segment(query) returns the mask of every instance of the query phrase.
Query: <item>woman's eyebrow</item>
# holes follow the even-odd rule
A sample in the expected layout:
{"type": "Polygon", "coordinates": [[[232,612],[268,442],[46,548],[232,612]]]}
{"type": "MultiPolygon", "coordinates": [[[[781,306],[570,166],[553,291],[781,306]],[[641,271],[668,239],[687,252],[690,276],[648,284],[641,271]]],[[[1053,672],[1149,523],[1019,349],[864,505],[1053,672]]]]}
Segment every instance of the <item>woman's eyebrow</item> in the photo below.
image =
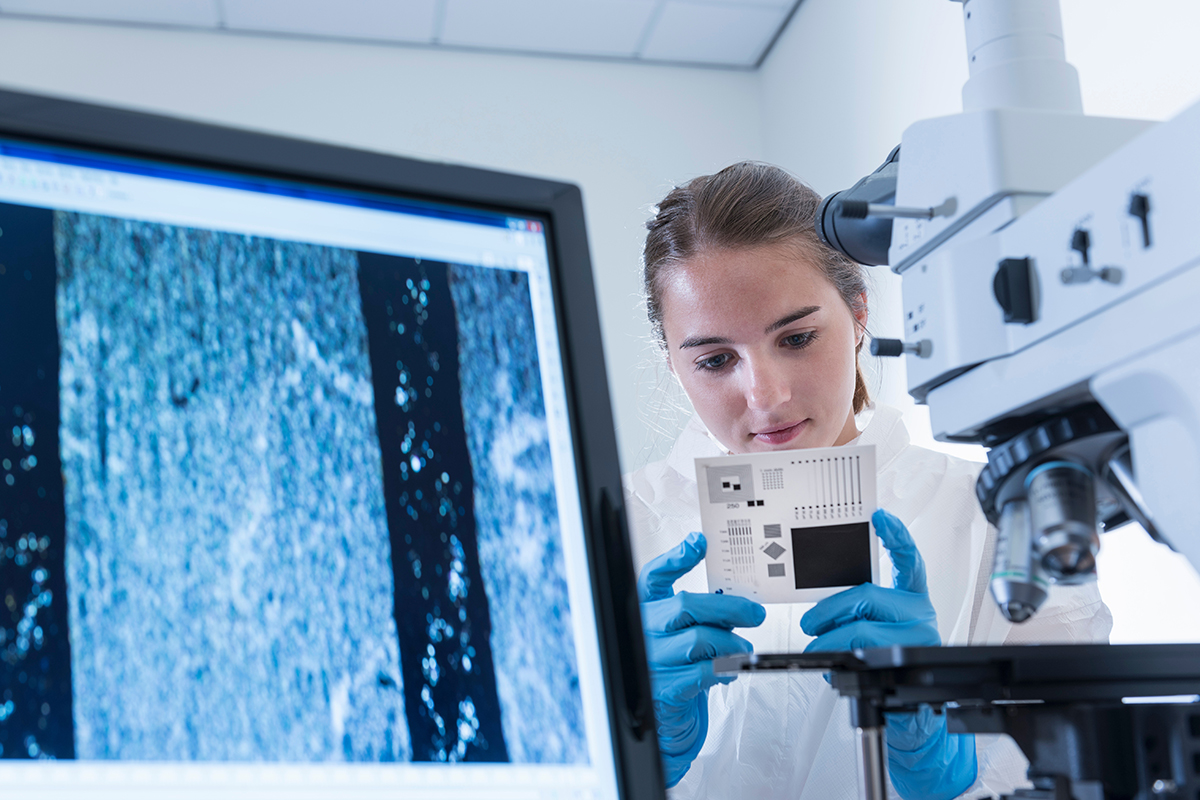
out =
{"type": "Polygon", "coordinates": [[[693,337],[684,340],[679,346],[679,350],[716,344],[728,344],[733,343],[731,339],[724,337],[693,337]]]}
{"type": "Polygon", "coordinates": [[[768,326],[763,333],[769,334],[811,314],[820,311],[822,307],[816,306],[811,306],[802,308],[787,315],[768,326]]]}
{"type": "MultiPolygon", "coordinates": [[[[765,329],[765,333],[769,334],[794,322],[821,310],[821,306],[809,306],[797,310],[783,317],[770,325],[765,329]]],[[[731,344],[732,340],[726,337],[692,337],[685,340],[679,345],[679,349],[683,349],[706,346],[716,344],[731,344]]]]}

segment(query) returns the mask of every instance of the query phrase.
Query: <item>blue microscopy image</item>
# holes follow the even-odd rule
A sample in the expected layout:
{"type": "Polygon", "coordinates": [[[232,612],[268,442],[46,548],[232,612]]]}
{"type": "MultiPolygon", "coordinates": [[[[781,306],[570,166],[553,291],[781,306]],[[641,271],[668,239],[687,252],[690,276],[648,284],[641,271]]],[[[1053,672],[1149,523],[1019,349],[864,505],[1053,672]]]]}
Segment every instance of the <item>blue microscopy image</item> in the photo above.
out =
{"type": "Polygon", "coordinates": [[[452,265],[450,281],[458,320],[461,397],[475,481],[475,514],[480,565],[492,612],[492,649],[497,687],[502,707],[504,735],[513,762],[576,763],[588,761],[584,726],[545,408],[527,275],[521,272],[452,265]]]}
{"type": "Polygon", "coordinates": [[[0,757],[168,760],[586,763],[588,756],[528,275],[520,272],[463,266],[210,231],[0,204],[8,234],[0,242],[0,334],[31,343],[0,354],[0,757]]]}
{"type": "Polygon", "coordinates": [[[407,760],[411,757],[398,633],[393,614],[394,584],[366,330],[361,314],[357,258],[353,252],[254,237],[58,212],[53,222],[57,262],[57,322],[60,342],[61,456],[65,482],[67,599],[69,606],[75,756],[94,759],[264,760],[407,760]]]}

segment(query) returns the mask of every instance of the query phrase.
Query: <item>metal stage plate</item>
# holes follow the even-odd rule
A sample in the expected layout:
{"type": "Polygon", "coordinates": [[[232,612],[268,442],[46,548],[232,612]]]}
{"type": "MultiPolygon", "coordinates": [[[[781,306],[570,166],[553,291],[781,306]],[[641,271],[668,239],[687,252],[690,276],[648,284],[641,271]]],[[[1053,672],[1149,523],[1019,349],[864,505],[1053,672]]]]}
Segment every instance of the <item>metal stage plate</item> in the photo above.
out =
{"type": "Polygon", "coordinates": [[[1200,695],[1200,644],[1164,644],[1156,645],[1047,645],[968,647],[878,648],[832,653],[760,653],[719,658],[714,663],[715,672],[728,673],[788,670],[818,670],[831,672],[831,683],[841,694],[853,697],[870,697],[887,709],[898,709],[918,704],[954,702],[961,706],[1004,705],[1019,703],[1121,702],[1123,698],[1200,695]]]}

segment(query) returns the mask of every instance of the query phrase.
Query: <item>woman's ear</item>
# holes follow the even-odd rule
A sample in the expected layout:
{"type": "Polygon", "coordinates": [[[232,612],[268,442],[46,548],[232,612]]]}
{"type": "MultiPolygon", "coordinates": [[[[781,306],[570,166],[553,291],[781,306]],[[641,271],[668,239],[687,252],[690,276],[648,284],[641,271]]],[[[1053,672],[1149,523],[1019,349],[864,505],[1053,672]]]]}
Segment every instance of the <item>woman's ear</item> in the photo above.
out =
{"type": "Polygon", "coordinates": [[[858,346],[862,344],[865,333],[868,320],[868,311],[867,294],[864,290],[859,296],[857,306],[854,312],[854,316],[856,321],[857,335],[857,340],[858,346]]]}

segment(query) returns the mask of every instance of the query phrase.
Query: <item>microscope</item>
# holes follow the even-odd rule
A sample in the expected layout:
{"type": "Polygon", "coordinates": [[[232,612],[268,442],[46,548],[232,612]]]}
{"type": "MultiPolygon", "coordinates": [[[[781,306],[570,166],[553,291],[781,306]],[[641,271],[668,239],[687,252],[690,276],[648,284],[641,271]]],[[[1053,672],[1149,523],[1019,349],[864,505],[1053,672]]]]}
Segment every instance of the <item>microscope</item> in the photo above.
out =
{"type": "MultiPolygon", "coordinates": [[[[1077,73],[1065,58],[1058,0],[954,0],[962,3],[971,76],[963,88],[963,113],[914,123],[878,171],[822,202],[817,230],[826,243],[862,264],[888,266],[902,277],[904,340],[874,340],[873,353],[907,357],[908,393],[928,406],[935,436],[942,441],[983,444],[990,452],[975,489],[983,510],[998,532],[990,591],[1002,614],[1018,625],[1033,616],[1055,586],[1094,581],[1102,532],[1132,521],[1200,567],[1200,535],[1194,520],[1193,492],[1200,486],[1200,241],[1196,235],[1194,190],[1200,183],[1200,103],[1166,123],[1084,116],[1077,73]]],[[[1011,797],[1052,800],[1140,800],[1200,797],[1200,645],[1117,645],[903,649],[728,659],[727,670],[827,668],[838,691],[853,698],[864,798],[887,797],[882,715],[931,703],[949,713],[951,730],[1010,733],[1029,759],[1032,785],[1011,797]]]]}

